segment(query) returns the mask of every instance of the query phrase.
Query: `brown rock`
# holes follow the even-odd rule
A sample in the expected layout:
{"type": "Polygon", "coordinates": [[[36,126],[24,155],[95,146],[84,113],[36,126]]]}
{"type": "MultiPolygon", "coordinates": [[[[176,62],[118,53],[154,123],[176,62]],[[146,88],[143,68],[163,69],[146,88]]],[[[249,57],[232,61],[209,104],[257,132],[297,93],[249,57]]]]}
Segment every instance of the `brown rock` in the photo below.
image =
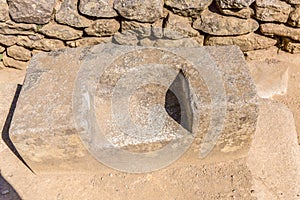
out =
{"type": "Polygon", "coordinates": [[[3,22],[8,20],[9,18],[9,12],[8,5],[6,1],[7,0],[0,0],[0,22],[3,22]]]}
{"type": "Polygon", "coordinates": [[[5,47],[4,47],[0,45],[0,53],[3,53],[5,51],[5,47]]]}
{"type": "Polygon", "coordinates": [[[275,35],[280,36],[287,37],[297,41],[300,41],[300,29],[289,27],[282,24],[279,24],[267,23],[265,24],[261,24],[260,26],[260,30],[263,34],[271,36],[275,35]]]}
{"type": "Polygon", "coordinates": [[[183,0],[185,1],[179,0],[166,0],[165,3],[167,6],[171,7],[171,9],[174,13],[179,14],[185,16],[195,16],[199,15],[199,13],[207,8],[212,2],[212,0],[183,0]]]}
{"type": "Polygon", "coordinates": [[[52,22],[52,23],[47,24],[40,29],[39,32],[47,36],[63,40],[72,40],[80,38],[83,34],[83,32],[79,30],[77,30],[67,26],[57,24],[52,22]]]}
{"type": "Polygon", "coordinates": [[[15,44],[16,44],[17,40],[17,36],[7,35],[0,35],[0,44],[7,47],[7,46],[11,46],[15,44]]]}
{"type": "Polygon", "coordinates": [[[141,23],[134,21],[123,20],[121,21],[122,33],[129,31],[133,33],[135,33],[139,35],[139,37],[147,37],[151,35],[151,24],[149,23],[141,23]]]}
{"type": "Polygon", "coordinates": [[[300,27],[300,7],[296,7],[290,14],[289,17],[288,24],[294,27],[300,27]]]}
{"type": "Polygon", "coordinates": [[[84,47],[96,45],[102,43],[104,43],[111,42],[112,38],[110,37],[87,37],[73,41],[67,41],[66,44],[71,47],[84,47]]]}
{"type": "Polygon", "coordinates": [[[162,0],[142,1],[144,0],[125,1],[121,0],[115,0],[114,3],[114,9],[116,9],[121,16],[125,18],[142,22],[154,22],[160,18],[163,17],[163,11],[164,1],[162,0]]]}
{"type": "Polygon", "coordinates": [[[205,41],[205,45],[211,46],[220,45],[235,45],[239,46],[242,51],[249,51],[259,49],[263,49],[268,48],[275,45],[277,42],[277,40],[263,36],[260,35],[255,33],[250,33],[246,35],[236,36],[230,36],[224,37],[220,36],[220,37],[213,36],[209,36],[205,41]]]}
{"type": "Polygon", "coordinates": [[[246,7],[246,8],[231,10],[233,9],[223,9],[221,8],[219,9],[221,13],[225,15],[237,17],[245,19],[247,19],[251,18],[251,17],[254,13],[253,9],[249,8],[251,7],[246,7]]]}
{"type": "Polygon", "coordinates": [[[33,37],[27,36],[19,36],[17,44],[20,46],[23,46],[27,48],[39,50],[46,51],[50,51],[63,48],[65,47],[64,42],[60,40],[54,39],[48,39],[44,38],[38,39],[34,39],[33,37]]]}
{"type": "Polygon", "coordinates": [[[0,34],[9,35],[25,35],[34,34],[34,33],[37,29],[37,25],[33,24],[30,24],[16,23],[12,21],[5,21],[7,22],[0,23],[0,34]]]}
{"type": "Polygon", "coordinates": [[[283,23],[287,22],[291,9],[291,5],[288,4],[283,1],[277,0],[256,0],[255,8],[256,10],[255,14],[256,18],[262,21],[269,22],[283,22],[283,23]]]}
{"type": "Polygon", "coordinates": [[[78,7],[77,2],[78,4],[78,0],[65,0],[62,4],[60,8],[57,13],[56,12],[55,18],[58,23],[64,24],[75,27],[81,28],[90,26],[90,25],[92,22],[92,20],[90,20],[80,15],[77,10],[78,7]]]}
{"type": "Polygon", "coordinates": [[[283,38],[283,49],[293,54],[297,54],[300,53],[300,43],[298,42],[296,42],[288,38],[283,38]]]}
{"type": "Polygon", "coordinates": [[[55,4],[55,0],[25,0],[27,1],[21,0],[8,0],[9,10],[10,15],[14,21],[19,22],[29,23],[40,24],[45,24],[49,22],[50,21],[53,10],[55,4]]]}
{"type": "Polygon", "coordinates": [[[113,9],[113,6],[114,0],[101,0],[103,1],[95,0],[80,0],[79,3],[79,11],[83,14],[94,17],[98,17],[109,18],[118,16],[117,12],[113,9]]]}
{"type": "Polygon", "coordinates": [[[300,0],[286,0],[286,2],[293,5],[297,5],[300,4],[300,0]]]}
{"type": "Polygon", "coordinates": [[[14,68],[22,70],[26,69],[28,66],[28,62],[24,62],[22,61],[16,60],[10,57],[8,57],[6,53],[3,53],[3,64],[7,67],[14,68]]]}
{"type": "Polygon", "coordinates": [[[14,58],[15,60],[26,61],[30,60],[31,56],[31,51],[25,48],[20,46],[14,45],[15,46],[8,47],[7,50],[7,55],[10,57],[14,58]]]}
{"type": "Polygon", "coordinates": [[[96,36],[109,36],[113,35],[119,30],[120,26],[119,22],[117,20],[113,19],[101,19],[94,21],[89,27],[84,30],[87,35],[96,36]]]}
{"type": "Polygon", "coordinates": [[[124,45],[132,45],[134,46],[138,44],[139,42],[139,40],[137,36],[138,34],[136,32],[130,31],[124,31],[126,32],[119,33],[119,32],[114,35],[113,38],[112,42],[117,44],[124,45]]]}
{"type": "Polygon", "coordinates": [[[224,16],[206,10],[206,11],[202,12],[200,16],[193,24],[193,28],[197,29],[209,34],[221,36],[222,35],[240,35],[256,31],[259,27],[259,25],[255,20],[251,19],[242,19],[234,17],[224,16]]]}

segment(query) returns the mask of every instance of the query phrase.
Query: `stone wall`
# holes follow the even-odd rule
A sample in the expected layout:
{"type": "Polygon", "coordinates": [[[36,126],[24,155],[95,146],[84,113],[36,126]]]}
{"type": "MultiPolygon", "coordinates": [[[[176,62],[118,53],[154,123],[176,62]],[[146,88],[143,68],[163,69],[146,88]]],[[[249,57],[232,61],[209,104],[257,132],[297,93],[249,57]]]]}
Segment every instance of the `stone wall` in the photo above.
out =
{"type": "MultiPolygon", "coordinates": [[[[76,47],[92,45],[113,40],[123,44],[144,44],[151,43],[151,39],[144,40],[131,35],[125,39],[111,39],[115,34],[122,35],[126,30],[146,28],[154,35],[154,40],[164,37],[171,41],[178,39],[165,31],[161,35],[153,30],[164,28],[182,33],[197,40],[197,45],[223,45],[236,44],[244,51],[267,48],[275,45],[289,52],[294,53],[300,52],[300,0],[219,0],[150,0],[146,1],[138,0],[0,0],[0,67],[11,67],[21,69],[25,69],[32,55],[42,51],[47,51],[67,47],[76,47]]],[[[184,45],[185,41],[179,39],[182,43],[175,43],[184,45]]]]}

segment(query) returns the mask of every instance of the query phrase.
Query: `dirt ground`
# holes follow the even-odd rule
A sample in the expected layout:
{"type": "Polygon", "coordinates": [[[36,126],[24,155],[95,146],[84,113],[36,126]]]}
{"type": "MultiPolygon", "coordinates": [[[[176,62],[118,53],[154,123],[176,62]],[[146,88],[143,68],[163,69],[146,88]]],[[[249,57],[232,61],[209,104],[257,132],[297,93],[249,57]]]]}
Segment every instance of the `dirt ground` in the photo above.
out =
{"type": "MultiPolygon", "coordinates": [[[[34,174],[20,161],[6,145],[0,138],[0,200],[19,199],[31,200],[38,199],[53,199],[57,200],[74,199],[188,199],[256,199],[260,197],[254,194],[258,191],[253,185],[253,177],[250,171],[246,158],[242,158],[222,163],[201,165],[195,161],[187,163],[186,159],[181,159],[177,162],[166,168],[155,172],[143,174],[128,174],[104,167],[104,171],[98,172],[82,173],[74,172],[34,174]]],[[[292,111],[294,118],[297,132],[299,138],[300,130],[300,54],[296,55],[288,54],[284,52],[277,52],[277,49],[271,49],[261,51],[249,52],[246,57],[250,67],[260,62],[267,62],[271,59],[281,61],[283,66],[288,65],[288,86],[286,94],[280,95],[275,95],[273,99],[285,104],[292,111]]],[[[18,84],[22,84],[25,75],[25,71],[19,71],[12,69],[2,69],[0,72],[0,129],[2,130],[5,121],[18,84]]],[[[283,192],[275,189],[269,193],[273,193],[276,199],[287,199],[283,192]]],[[[293,199],[300,199],[300,191],[293,194],[293,199]]]]}

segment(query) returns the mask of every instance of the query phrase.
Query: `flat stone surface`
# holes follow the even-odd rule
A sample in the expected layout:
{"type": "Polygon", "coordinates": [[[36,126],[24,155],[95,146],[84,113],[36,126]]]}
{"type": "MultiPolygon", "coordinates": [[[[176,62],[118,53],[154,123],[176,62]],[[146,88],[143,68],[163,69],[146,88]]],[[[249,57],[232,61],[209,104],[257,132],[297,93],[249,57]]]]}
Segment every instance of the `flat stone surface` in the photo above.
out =
{"type": "Polygon", "coordinates": [[[60,8],[55,15],[55,18],[58,23],[65,24],[74,27],[82,28],[90,26],[90,25],[92,22],[93,21],[86,18],[78,13],[78,0],[64,0],[60,8]]]}
{"type": "Polygon", "coordinates": [[[274,35],[286,37],[290,38],[297,41],[300,41],[300,29],[290,27],[283,24],[267,23],[265,24],[261,24],[260,27],[260,31],[265,35],[274,36],[274,35]]]}
{"type": "Polygon", "coordinates": [[[16,44],[17,40],[17,36],[7,35],[0,35],[0,44],[4,46],[11,46],[15,44],[16,44]]]}
{"type": "Polygon", "coordinates": [[[10,57],[4,52],[3,55],[3,64],[7,67],[13,68],[21,70],[23,70],[27,69],[29,62],[21,61],[14,59],[10,57]]]}
{"type": "Polygon", "coordinates": [[[268,22],[283,22],[283,23],[287,22],[289,15],[291,11],[291,5],[288,4],[283,1],[277,0],[256,0],[255,9],[255,16],[258,20],[268,22]]]}
{"type": "Polygon", "coordinates": [[[7,50],[7,54],[8,56],[13,58],[17,60],[23,61],[27,61],[30,60],[31,56],[31,51],[25,48],[20,46],[14,45],[15,46],[8,47],[7,50]]]}
{"type": "Polygon", "coordinates": [[[259,27],[259,25],[255,20],[251,19],[244,19],[233,17],[227,16],[223,16],[219,14],[208,11],[205,11],[201,13],[201,15],[194,22],[192,27],[196,29],[212,35],[222,36],[237,35],[241,35],[252,32],[256,31],[259,27]]]}
{"type": "Polygon", "coordinates": [[[222,8],[241,9],[242,8],[248,7],[256,0],[217,0],[218,5],[222,8]]]}
{"type": "Polygon", "coordinates": [[[79,3],[79,11],[83,14],[94,17],[109,18],[118,16],[117,12],[113,9],[113,6],[114,0],[101,0],[103,1],[95,0],[80,0],[79,3]]]}
{"type": "Polygon", "coordinates": [[[39,32],[49,37],[55,38],[63,40],[71,40],[78,39],[82,37],[83,33],[81,30],[77,30],[72,28],[68,26],[57,24],[52,22],[52,23],[47,24],[40,29],[39,28],[39,32]]]}
{"type": "Polygon", "coordinates": [[[119,30],[120,26],[119,22],[117,20],[113,19],[98,19],[100,20],[95,20],[91,25],[84,30],[87,35],[94,36],[100,36],[98,37],[105,36],[109,36],[113,35],[119,30]]]}
{"type": "Polygon", "coordinates": [[[163,17],[163,9],[164,1],[162,0],[152,0],[154,1],[138,0],[127,1],[119,0],[115,0],[114,3],[114,7],[121,16],[125,18],[142,22],[154,22],[163,17]]]}
{"type": "Polygon", "coordinates": [[[171,0],[166,0],[165,3],[168,7],[170,7],[173,12],[184,16],[195,16],[199,15],[199,13],[207,8],[212,2],[212,0],[171,0]]]}
{"type": "Polygon", "coordinates": [[[27,1],[19,0],[8,0],[9,9],[9,13],[13,20],[17,22],[30,23],[41,24],[45,24],[49,22],[50,21],[54,6],[55,2],[55,0],[25,0],[27,1]]]}
{"type": "Polygon", "coordinates": [[[2,22],[0,24],[0,34],[7,35],[24,35],[35,34],[33,33],[37,30],[37,26],[38,25],[34,24],[16,23],[12,21],[8,20],[10,21],[2,22]]]}
{"type": "Polygon", "coordinates": [[[209,36],[205,41],[205,45],[213,46],[218,45],[235,45],[239,46],[242,51],[248,51],[260,49],[265,49],[270,47],[276,45],[277,41],[277,40],[254,33],[249,33],[249,34],[238,36],[230,36],[224,37],[220,36],[220,37],[213,36],[209,36]]]}
{"type": "Polygon", "coordinates": [[[7,0],[0,0],[0,22],[3,22],[8,20],[9,18],[9,10],[8,5],[6,1],[7,0]]]}
{"type": "MultiPolygon", "coordinates": [[[[235,47],[207,47],[186,49],[166,48],[134,47],[104,44],[88,48],[66,49],[37,55],[33,57],[20,96],[10,131],[11,137],[16,147],[28,164],[36,171],[50,169],[69,169],[81,167],[87,162],[97,168],[97,164],[83,145],[81,140],[95,157],[95,152],[111,153],[110,146],[106,146],[105,141],[97,136],[91,141],[90,135],[85,132],[85,120],[90,120],[89,116],[82,118],[86,110],[80,105],[83,95],[81,91],[86,85],[87,81],[98,88],[95,92],[95,116],[101,130],[112,143],[118,147],[130,152],[142,151],[163,146],[169,142],[173,143],[175,138],[182,135],[173,135],[171,130],[180,130],[187,131],[168,116],[166,129],[153,138],[142,139],[138,137],[126,136],[116,130],[110,114],[111,100],[112,85],[119,82],[122,74],[131,75],[127,70],[152,63],[161,63],[173,67],[177,73],[182,69],[193,89],[195,105],[202,102],[200,107],[195,108],[192,133],[196,134],[191,149],[187,152],[187,156],[199,161],[199,148],[204,154],[213,138],[205,138],[205,132],[210,130],[207,117],[221,116],[220,110],[210,112],[210,102],[218,101],[219,106],[223,98],[219,99],[216,85],[212,86],[207,78],[214,73],[206,71],[211,64],[209,58],[214,59],[215,67],[219,68],[221,77],[213,81],[214,85],[223,78],[227,102],[226,115],[223,131],[213,150],[203,162],[218,161],[246,156],[251,140],[251,136],[254,132],[257,115],[255,88],[249,76],[242,53],[235,47]],[[108,67],[103,73],[99,83],[94,75],[98,76],[97,67],[108,67]],[[200,80],[192,66],[204,66],[200,80]],[[208,88],[210,88],[210,96],[217,95],[209,101],[208,88]],[[201,100],[197,99],[199,92],[203,93],[201,100]],[[197,125],[199,118],[204,119],[203,123],[197,125]],[[120,70],[118,66],[122,66],[126,63],[124,69],[120,70]],[[197,59],[199,54],[208,55],[197,59]],[[80,124],[74,125],[74,119],[80,124]],[[203,83],[206,78],[208,86],[203,83]],[[170,52],[176,53],[174,58],[170,52]],[[190,59],[188,63],[183,58],[190,59]],[[208,77],[202,74],[209,73],[208,77]],[[83,73],[78,77],[78,72],[83,73]],[[177,64],[183,62],[182,66],[177,64]],[[210,87],[214,87],[212,91],[210,87]]],[[[143,124],[147,118],[147,102],[151,104],[156,102],[164,105],[165,92],[168,88],[160,87],[150,84],[137,90],[132,96],[129,109],[133,116],[132,121],[143,124]]],[[[115,105],[122,104],[124,96],[116,98],[115,105]]],[[[135,84],[138,78],[127,83],[126,88],[135,84]]],[[[107,159],[115,159],[118,157],[111,156],[107,159]]],[[[152,69],[152,74],[159,73],[152,69]]],[[[122,115],[123,111],[115,110],[122,115]]],[[[154,162],[165,162],[162,159],[154,162]]],[[[143,162],[136,165],[144,165],[143,162]]]]}

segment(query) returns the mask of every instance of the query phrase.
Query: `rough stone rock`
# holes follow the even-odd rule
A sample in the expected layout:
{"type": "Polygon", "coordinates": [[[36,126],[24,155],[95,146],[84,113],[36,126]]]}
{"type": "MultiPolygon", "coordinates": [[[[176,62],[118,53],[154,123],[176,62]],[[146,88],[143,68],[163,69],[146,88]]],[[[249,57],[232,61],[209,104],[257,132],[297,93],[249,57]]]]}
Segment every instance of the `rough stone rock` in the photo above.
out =
{"type": "Polygon", "coordinates": [[[259,49],[263,49],[268,48],[275,45],[277,42],[277,40],[254,33],[249,33],[249,34],[238,36],[229,36],[225,37],[219,36],[221,37],[213,36],[209,36],[205,41],[205,45],[211,46],[220,45],[235,45],[239,46],[242,51],[249,51],[259,49]]]}
{"type": "Polygon", "coordinates": [[[58,23],[65,24],[73,27],[84,28],[90,26],[90,25],[92,22],[92,20],[90,20],[82,16],[78,13],[78,0],[65,0],[62,4],[60,8],[57,13],[56,12],[55,18],[58,23]]]}
{"type": "MultiPolygon", "coordinates": [[[[183,38],[175,39],[157,39],[153,44],[154,47],[196,47],[203,46],[204,36],[200,36],[198,37],[183,38]]],[[[149,45],[145,45],[143,46],[147,46],[149,45]]]]}
{"type": "Polygon", "coordinates": [[[181,35],[187,37],[196,37],[200,35],[199,32],[192,28],[191,23],[192,25],[192,21],[189,19],[185,17],[183,17],[170,13],[166,22],[165,27],[164,36],[168,38],[174,39],[178,39],[177,36],[181,37],[179,36],[181,35]],[[173,36],[172,33],[172,32],[176,32],[180,33],[173,36]],[[166,31],[168,30],[171,30],[171,32],[166,31]],[[167,34],[170,33],[172,34],[167,34]]]}
{"type": "Polygon", "coordinates": [[[296,42],[288,38],[283,38],[283,49],[293,54],[300,53],[300,43],[298,42],[296,42]]]}
{"type": "Polygon", "coordinates": [[[199,13],[207,8],[212,2],[212,0],[165,0],[165,4],[170,7],[173,12],[184,16],[195,16],[199,15],[199,13]]]}
{"type": "Polygon", "coordinates": [[[134,21],[123,20],[122,19],[121,24],[122,30],[121,28],[122,33],[126,32],[130,32],[138,34],[139,37],[149,37],[151,34],[151,24],[149,23],[141,23],[134,21]]]}
{"type": "Polygon", "coordinates": [[[300,27],[300,7],[296,7],[290,14],[289,17],[288,24],[294,27],[300,27]]]}
{"type": "Polygon", "coordinates": [[[5,51],[5,47],[4,47],[0,45],[0,53],[3,53],[5,51]]]}
{"type": "Polygon", "coordinates": [[[126,1],[120,0],[115,0],[114,3],[114,9],[116,9],[121,16],[125,18],[142,22],[154,22],[159,19],[163,17],[163,9],[164,1],[162,0],[155,0],[151,1],[137,0],[126,1]]]}
{"type": "Polygon", "coordinates": [[[286,0],[286,2],[293,5],[297,5],[300,4],[300,0],[286,0]]]}
{"type": "Polygon", "coordinates": [[[39,32],[49,37],[51,37],[63,40],[72,40],[77,39],[82,37],[83,33],[82,31],[78,30],[72,28],[67,26],[54,23],[50,23],[45,25],[40,29],[39,28],[39,32]]]}
{"type": "Polygon", "coordinates": [[[113,9],[113,6],[114,0],[100,0],[102,1],[96,0],[80,0],[79,3],[79,11],[83,14],[94,17],[109,18],[118,16],[117,12],[113,9]]]}
{"type": "Polygon", "coordinates": [[[14,68],[22,70],[26,69],[28,67],[28,63],[30,62],[25,62],[17,60],[14,59],[8,56],[7,55],[4,51],[3,56],[3,64],[7,67],[14,68]]]}
{"type": "Polygon", "coordinates": [[[16,44],[17,40],[17,36],[7,35],[0,35],[0,45],[7,46],[5,47],[11,46],[15,44],[16,44]]]}
{"type": "Polygon", "coordinates": [[[102,43],[104,43],[111,42],[112,38],[113,37],[87,37],[73,41],[67,41],[66,44],[71,47],[84,47],[96,45],[102,43]]]}
{"type": "Polygon", "coordinates": [[[8,21],[0,23],[0,34],[9,35],[25,35],[34,34],[34,33],[37,29],[37,25],[33,24],[16,23],[12,21],[8,21]]]}
{"type": "Polygon", "coordinates": [[[17,45],[26,47],[26,48],[39,50],[46,51],[50,51],[63,48],[65,47],[64,42],[60,40],[54,39],[45,39],[47,38],[34,39],[33,37],[27,36],[19,36],[18,38],[17,45]]]}
{"type": "Polygon", "coordinates": [[[247,19],[251,18],[252,15],[254,15],[254,12],[252,8],[248,7],[240,9],[235,10],[234,8],[234,10],[230,9],[223,9],[221,8],[219,9],[221,13],[225,15],[237,17],[245,19],[247,19]]]}
{"type": "Polygon", "coordinates": [[[53,10],[55,4],[55,0],[25,0],[27,1],[21,0],[8,0],[9,9],[9,13],[12,19],[17,22],[31,23],[38,24],[45,24],[49,22],[50,21],[53,10]]]}
{"type": "MultiPolygon", "coordinates": [[[[83,117],[84,113],[88,111],[88,107],[81,107],[81,100],[88,105],[91,96],[95,101],[95,115],[101,129],[111,142],[123,148],[132,146],[145,145],[155,142],[162,143],[165,139],[178,137],[172,134],[166,136],[164,131],[151,138],[127,137],[114,128],[114,132],[109,131],[115,127],[110,114],[112,93],[119,82],[123,77],[139,71],[141,66],[150,66],[156,82],[157,76],[164,79],[164,75],[153,69],[155,63],[164,68],[170,67],[176,71],[169,81],[171,85],[183,69],[185,76],[193,90],[193,106],[197,106],[194,111],[194,121],[192,130],[198,139],[191,145],[191,151],[186,152],[188,157],[198,163],[213,162],[237,158],[246,157],[251,141],[251,135],[254,134],[257,115],[257,106],[255,88],[248,73],[243,55],[237,47],[231,47],[169,48],[132,47],[119,45],[102,44],[92,47],[86,48],[66,49],[37,55],[33,57],[16,108],[10,131],[11,139],[24,160],[36,172],[52,170],[68,170],[95,166],[94,169],[104,167],[93,159],[87,148],[95,155],[100,155],[94,152],[105,153],[106,157],[116,159],[116,155],[110,157],[112,146],[107,144],[95,131],[90,134],[86,132],[86,120],[90,119],[90,115],[83,117]],[[210,110],[212,100],[216,106],[223,100],[226,105],[226,117],[222,131],[214,149],[210,153],[206,161],[199,159],[199,151],[201,140],[207,148],[210,141],[206,141],[204,136],[212,117],[219,121],[221,115],[220,110],[210,110]],[[222,98],[218,90],[224,87],[227,98],[222,98]],[[210,77],[215,75],[221,77],[210,80],[210,77]],[[207,115],[199,110],[208,109],[207,115]],[[216,87],[217,83],[222,84],[221,88],[216,87]],[[88,140],[96,134],[95,140],[88,140]],[[212,65],[209,59],[214,59],[214,64],[212,65]],[[90,83],[91,88],[85,86],[90,83]],[[83,93],[82,89],[89,93],[83,93]],[[201,121],[198,127],[197,121],[201,121]],[[74,121],[79,122],[76,126],[74,121]],[[196,71],[201,68],[201,72],[196,71]]],[[[137,89],[130,101],[130,112],[139,125],[146,118],[136,119],[140,116],[144,117],[148,113],[146,107],[150,103],[149,110],[156,103],[164,105],[165,94],[169,86],[161,87],[154,84],[137,89]]],[[[161,113],[167,116],[166,131],[170,128],[183,130],[182,126],[169,117],[163,108],[161,113]]],[[[139,158],[138,162],[126,162],[135,170],[137,165],[148,167],[139,158]]],[[[124,89],[144,76],[137,79],[129,79],[124,89]]],[[[149,157],[142,159],[146,159],[162,155],[151,152],[149,157]]],[[[190,92],[183,90],[182,96],[187,96],[190,92]]],[[[186,83],[180,82],[181,86],[186,90],[186,83]]],[[[124,99],[116,98],[117,102],[123,102],[124,99]]],[[[172,144],[170,148],[176,148],[172,144]]],[[[163,161],[159,159],[153,162],[163,161]]]]}
{"type": "Polygon", "coordinates": [[[253,176],[253,184],[252,188],[254,197],[258,199],[289,199],[294,200],[299,199],[300,181],[299,145],[297,143],[297,133],[295,127],[295,123],[292,112],[283,104],[269,100],[261,100],[260,103],[259,115],[257,123],[257,129],[254,135],[252,144],[249,153],[247,164],[253,176]]]}
{"type": "Polygon", "coordinates": [[[31,56],[31,51],[25,48],[20,46],[14,45],[15,46],[8,47],[7,50],[7,54],[8,56],[13,58],[17,60],[23,61],[27,61],[30,60],[31,56]]]}
{"type": "Polygon", "coordinates": [[[241,9],[242,8],[248,7],[256,0],[217,0],[217,4],[222,8],[241,9]]]}
{"type": "Polygon", "coordinates": [[[209,34],[214,35],[220,35],[218,36],[225,35],[240,35],[256,31],[259,27],[259,25],[255,20],[251,19],[242,19],[234,17],[226,16],[224,16],[208,11],[209,10],[202,12],[200,16],[193,24],[193,28],[197,29],[209,34]]]}
{"type": "Polygon", "coordinates": [[[132,31],[127,31],[120,33],[116,33],[113,37],[113,43],[119,44],[122,45],[134,45],[132,46],[138,45],[139,41],[138,34],[132,31]]]}
{"type": "Polygon", "coordinates": [[[8,5],[6,1],[7,0],[0,0],[0,22],[3,22],[8,20],[9,18],[9,10],[8,5]]]}
{"type": "Polygon", "coordinates": [[[84,30],[87,35],[94,36],[109,36],[113,35],[119,30],[120,26],[119,22],[117,20],[113,19],[101,19],[94,21],[88,28],[84,29],[84,30]]]}
{"type": "Polygon", "coordinates": [[[255,9],[255,17],[259,20],[267,22],[283,22],[283,23],[287,22],[291,9],[291,5],[290,5],[283,1],[277,0],[256,0],[255,9]]]}
{"type": "Polygon", "coordinates": [[[279,24],[267,23],[265,24],[261,24],[260,26],[260,30],[263,34],[271,36],[274,36],[272,35],[287,37],[297,41],[300,41],[300,29],[289,27],[282,24],[279,24]]]}

